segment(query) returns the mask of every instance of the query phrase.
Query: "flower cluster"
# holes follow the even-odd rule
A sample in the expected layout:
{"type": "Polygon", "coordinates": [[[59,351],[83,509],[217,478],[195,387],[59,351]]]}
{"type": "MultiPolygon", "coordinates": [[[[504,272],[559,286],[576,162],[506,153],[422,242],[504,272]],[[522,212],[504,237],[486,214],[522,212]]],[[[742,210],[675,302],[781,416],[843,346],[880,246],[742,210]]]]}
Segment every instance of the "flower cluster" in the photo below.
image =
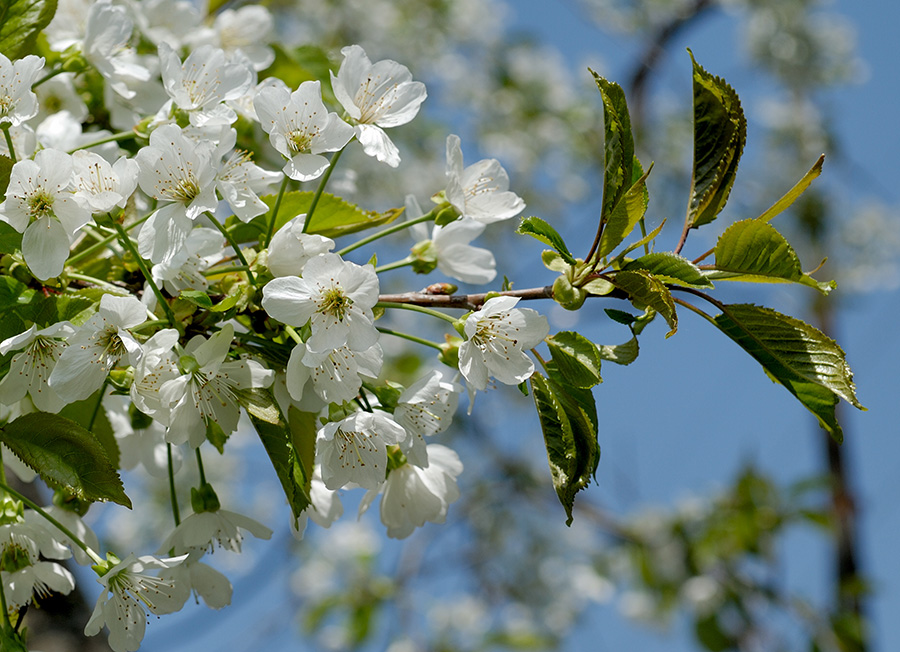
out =
{"type": "Polygon", "coordinates": [[[205,557],[218,547],[239,554],[245,534],[268,540],[273,530],[249,517],[223,508],[203,469],[203,454],[210,446],[224,452],[230,437],[248,422],[258,429],[292,509],[291,527],[301,537],[308,519],[326,528],[342,514],[341,492],[363,488],[361,514],[380,496],[380,516],[389,537],[404,538],[426,523],[443,523],[459,494],[460,458],[450,447],[433,441],[450,426],[466,383],[470,394],[487,388],[489,376],[507,384],[520,384],[535,368],[526,352],[547,334],[546,320],[508,296],[490,298],[461,320],[441,313],[467,339],[440,344],[378,323],[386,309],[406,306],[381,300],[381,274],[402,266],[478,285],[496,278],[494,254],[470,244],[489,224],[517,216],[524,206],[497,160],[486,160],[464,168],[459,137],[447,138],[447,186],[434,194],[435,208],[425,213],[414,196],[407,197],[407,219],[388,226],[403,211],[371,212],[323,192],[342,151],[351,146],[393,168],[400,164],[400,151],[385,131],[411,122],[426,98],[425,86],[395,60],[371,61],[359,45],[345,47],[337,71],[291,87],[266,73],[273,60],[271,14],[258,5],[223,11],[205,22],[191,4],[173,0],[123,4],[105,0],[93,3],[63,3],[44,35],[52,56],[0,57],[0,150],[13,161],[0,213],[5,231],[1,301],[11,314],[0,330],[0,419],[6,443],[25,464],[79,500],[56,501],[82,509],[97,499],[129,504],[113,462],[169,480],[175,526],[151,554],[100,555],[98,540],[73,511],[24,505],[1,481],[0,557],[9,618],[52,591],[68,593],[75,577],[56,562],[71,556],[94,569],[103,590],[84,632],[91,636],[106,627],[115,652],[138,650],[150,614],[178,611],[192,593],[214,609],[230,603],[231,584],[205,557]],[[430,344],[452,369],[387,378],[386,336],[430,344]],[[353,250],[407,227],[417,239],[408,256],[392,265],[348,257],[353,250]],[[191,512],[182,517],[174,478],[195,459],[199,479],[190,496],[191,512]],[[338,239],[380,225],[382,230],[336,250],[338,239]],[[104,440],[91,434],[98,419],[107,421],[114,435],[104,440]],[[87,485],[68,480],[90,466],[94,475],[87,485]],[[40,431],[38,439],[15,435],[40,431]]]}

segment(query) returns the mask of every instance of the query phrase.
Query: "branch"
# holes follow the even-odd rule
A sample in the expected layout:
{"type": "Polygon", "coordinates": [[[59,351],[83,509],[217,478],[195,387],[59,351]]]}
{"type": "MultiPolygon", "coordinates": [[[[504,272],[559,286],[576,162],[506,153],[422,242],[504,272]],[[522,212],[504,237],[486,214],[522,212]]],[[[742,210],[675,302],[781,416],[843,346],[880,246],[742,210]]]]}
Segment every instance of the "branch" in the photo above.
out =
{"type": "Polygon", "coordinates": [[[449,308],[456,308],[468,310],[477,310],[490,298],[494,296],[508,296],[517,297],[524,300],[549,299],[553,297],[552,284],[548,286],[518,290],[461,295],[430,294],[426,292],[411,292],[396,294],[387,294],[379,295],[379,302],[401,303],[428,307],[449,308]]]}

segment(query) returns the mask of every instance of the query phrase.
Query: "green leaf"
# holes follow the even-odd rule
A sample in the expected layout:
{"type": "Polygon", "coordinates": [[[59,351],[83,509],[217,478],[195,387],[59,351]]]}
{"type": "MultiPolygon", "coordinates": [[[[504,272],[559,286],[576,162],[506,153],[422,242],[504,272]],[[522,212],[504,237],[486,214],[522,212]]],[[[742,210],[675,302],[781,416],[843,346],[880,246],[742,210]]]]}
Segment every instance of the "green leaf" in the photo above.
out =
{"type": "Polygon", "coordinates": [[[622,264],[622,262],[630,252],[651,242],[658,236],[665,224],[665,219],[655,229],[639,240],[629,245],[614,258],[612,262],[613,266],[622,264]]]}
{"type": "Polygon", "coordinates": [[[611,82],[591,71],[602,96],[604,125],[604,179],[601,223],[609,221],[614,209],[623,195],[632,185],[632,177],[634,154],[634,146],[629,113],[624,91],[618,84],[611,82]]]}
{"type": "Polygon", "coordinates": [[[841,429],[835,418],[834,408],[839,396],[859,409],[865,409],[857,400],[851,372],[843,351],[836,342],[817,329],[797,319],[766,308],[748,304],[723,305],[723,312],[714,318],[716,325],[761,364],[771,378],[781,384],[817,417],[824,428],[839,442],[842,438],[841,429]]]}
{"type": "Polygon", "coordinates": [[[130,508],[132,503],[124,492],[121,479],[107,456],[103,446],[93,434],[75,422],[59,415],[37,412],[21,416],[0,429],[0,440],[22,461],[41,476],[48,485],[63,487],[78,498],[87,501],[112,501],[130,508]]]}
{"type": "MultiPolygon", "coordinates": [[[[387,224],[398,218],[403,212],[402,208],[391,209],[383,213],[367,211],[329,193],[322,193],[307,232],[334,238],[370,228],[387,224]]],[[[229,225],[235,224],[231,231],[234,238],[241,243],[257,239],[266,232],[271,212],[277,199],[277,195],[267,195],[260,198],[269,208],[269,212],[262,216],[257,217],[245,224],[229,219],[229,225]]],[[[308,212],[315,193],[307,191],[292,191],[284,194],[275,225],[276,231],[293,218],[308,212]]]]}
{"type": "Polygon", "coordinates": [[[571,392],[538,373],[531,375],[532,392],[544,436],[554,487],[567,515],[567,525],[571,525],[575,494],[588,485],[596,470],[599,462],[600,452],[597,440],[596,411],[590,391],[571,388],[571,392]]]}
{"type": "Polygon", "coordinates": [[[627,312],[615,309],[608,308],[603,310],[610,319],[618,323],[629,326],[636,321],[636,317],[627,312]]]}
{"type": "Polygon", "coordinates": [[[60,416],[70,419],[92,433],[98,442],[102,445],[107,457],[114,468],[118,468],[120,463],[120,452],[112,426],[108,419],[106,412],[100,404],[102,390],[98,390],[90,397],[84,400],[68,404],[59,412],[60,416]]]}
{"type": "Polygon", "coordinates": [[[633,162],[632,185],[615,206],[611,212],[607,223],[602,233],[596,256],[602,258],[614,250],[631,232],[644,216],[649,202],[649,196],[646,185],[646,180],[652,169],[652,164],[645,174],[638,159],[634,157],[633,162]]]}
{"type": "Polygon", "coordinates": [[[566,262],[560,254],[552,250],[544,250],[541,255],[542,262],[547,269],[560,273],[566,273],[572,266],[566,262]]]}
{"type": "Polygon", "coordinates": [[[678,319],[673,298],[669,290],[664,283],[647,271],[640,270],[625,270],[617,272],[613,280],[613,284],[628,295],[633,305],[638,309],[651,308],[661,315],[666,321],[670,328],[670,330],[665,337],[669,337],[676,332],[678,319]]]}
{"type": "Polygon", "coordinates": [[[33,52],[37,36],[51,21],[56,11],[57,5],[56,0],[0,0],[0,50],[11,60],[19,59],[33,52]]]}
{"type": "Polygon", "coordinates": [[[687,225],[696,228],[713,221],[725,205],[734,182],[738,165],[746,139],[746,121],[737,95],[733,88],[723,80],[708,73],[695,60],[689,49],[693,66],[694,132],[694,160],[690,199],[687,216],[687,225]]]}
{"type": "Polygon", "coordinates": [[[824,153],[799,182],[772,206],[761,214],[757,219],[765,222],[769,221],[792,205],[797,198],[809,187],[814,179],[818,177],[821,173],[825,157],[824,153]]]}
{"type": "Polygon", "coordinates": [[[560,235],[555,229],[542,219],[532,216],[522,220],[516,231],[517,234],[529,235],[550,246],[570,265],[576,264],[576,260],[569,251],[560,235]]]}
{"type": "Polygon", "coordinates": [[[635,361],[639,353],[639,345],[636,337],[632,337],[629,341],[619,345],[602,345],[598,347],[599,352],[602,359],[621,365],[628,365],[635,361]]]}
{"type": "MultiPolygon", "coordinates": [[[[9,181],[14,162],[11,158],[5,155],[0,155],[0,201],[5,200],[5,193],[8,188],[9,181]]],[[[10,229],[13,228],[4,222],[3,224],[10,229]]],[[[1,250],[8,253],[5,249],[1,250]]]]}
{"type": "Polygon", "coordinates": [[[213,304],[209,296],[204,291],[190,290],[185,290],[180,293],[179,298],[186,300],[190,303],[206,310],[212,309],[213,304]]]}
{"type": "Polygon", "coordinates": [[[713,287],[713,285],[694,263],[679,255],[671,252],[661,252],[649,254],[628,262],[623,268],[625,270],[644,269],[665,282],[694,287],[713,287]]]}
{"type": "Polygon", "coordinates": [[[585,337],[576,332],[570,331],[563,331],[555,334],[545,340],[550,350],[551,355],[556,368],[567,383],[577,388],[589,388],[603,382],[600,374],[601,356],[596,345],[585,337]]]}
{"type": "Polygon", "coordinates": [[[289,412],[290,424],[288,424],[273,402],[270,406],[257,406],[252,412],[248,409],[249,416],[269,457],[295,518],[311,505],[309,492],[312,473],[312,462],[315,454],[316,414],[304,413],[291,408],[289,412]],[[273,412],[278,414],[275,419],[273,412]]]}
{"type": "Polygon", "coordinates": [[[804,284],[819,290],[826,294],[835,286],[834,282],[819,282],[803,272],[800,261],[791,245],[777,230],[766,222],[755,219],[747,219],[732,224],[720,237],[715,248],[716,264],[717,271],[708,275],[715,279],[750,282],[794,282],[804,284]]]}

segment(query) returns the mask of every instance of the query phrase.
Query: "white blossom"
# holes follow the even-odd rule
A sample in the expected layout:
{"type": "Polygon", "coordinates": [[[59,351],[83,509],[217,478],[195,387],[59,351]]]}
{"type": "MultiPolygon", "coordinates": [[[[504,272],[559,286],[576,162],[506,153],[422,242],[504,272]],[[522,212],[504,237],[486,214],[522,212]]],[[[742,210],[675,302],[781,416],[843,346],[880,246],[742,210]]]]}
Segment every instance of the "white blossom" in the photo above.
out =
{"type": "MultiPolygon", "coordinates": [[[[452,449],[432,443],[427,448],[427,463],[421,467],[408,462],[390,471],[381,489],[380,515],[389,537],[401,539],[410,535],[416,527],[421,527],[426,522],[445,523],[449,505],[460,497],[456,479],[463,472],[463,466],[458,456],[452,449]]],[[[370,490],[361,502],[360,514],[367,509],[378,492],[370,490]]]]}
{"type": "Polygon", "coordinates": [[[529,378],[534,369],[534,363],[524,351],[537,345],[549,332],[548,319],[531,309],[519,309],[514,307],[519,301],[518,297],[501,296],[489,299],[480,310],[473,313],[466,319],[464,328],[467,339],[459,348],[459,368],[471,389],[484,390],[491,375],[504,384],[518,384],[529,378]]]}
{"type": "Polygon", "coordinates": [[[215,422],[227,435],[237,428],[241,407],[236,395],[239,390],[268,387],[272,382],[273,373],[254,360],[244,359],[225,361],[231,346],[234,331],[231,324],[226,324],[222,329],[208,338],[198,335],[188,342],[181,357],[183,375],[162,384],[159,391],[161,400],[171,405],[167,438],[170,443],[179,444],[187,442],[196,449],[206,438],[206,430],[209,422],[215,422]]]}
{"type": "Polygon", "coordinates": [[[50,115],[59,112],[65,112],[71,115],[73,119],[80,122],[85,120],[89,113],[87,106],[75,88],[73,81],[75,77],[74,73],[62,73],[46,81],[34,89],[38,102],[39,110],[32,120],[33,124],[38,124],[50,115]]]}
{"type": "Polygon", "coordinates": [[[127,0],[137,23],[138,29],[154,43],[158,45],[165,43],[173,48],[179,48],[186,44],[197,31],[202,29],[202,18],[195,4],[187,0],[142,0],[138,2],[134,0],[127,0]]]}
{"type": "Polygon", "coordinates": [[[262,71],[273,63],[275,56],[274,51],[268,44],[272,41],[274,30],[274,20],[272,14],[266,7],[259,5],[246,5],[233,9],[225,9],[217,13],[211,29],[204,31],[197,40],[201,42],[208,42],[223,49],[229,56],[240,54],[248,60],[256,71],[262,71]]]}
{"type": "Polygon", "coordinates": [[[44,59],[35,55],[28,55],[24,58],[12,61],[0,52],[0,125],[4,124],[16,126],[33,117],[38,113],[38,104],[36,94],[30,89],[44,66],[44,59]]]}
{"type": "Polygon", "coordinates": [[[105,293],[101,299],[97,312],[69,338],[68,345],[61,355],[49,378],[49,384],[65,402],[74,402],[87,398],[103,385],[110,370],[117,365],[122,358],[127,358],[129,364],[137,364],[142,348],[128,330],[144,322],[147,315],[146,308],[133,296],[121,297],[105,293]]]}
{"type": "Polygon", "coordinates": [[[93,213],[103,213],[111,211],[116,206],[123,208],[137,186],[139,168],[136,161],[122,156],[112,165],[99,155],[88,151],[78,150],[72,154],[73,168],[73,181],[75,189],[75,197],[83,200],[90,208],[93,213]]]}
{"type": "MultiPolygon", "coordinates": [[[[151,270],[151,274],[157,285],[163,287],[175,297],[185,290],[207,291],[209,284],[207,277],[203,274],[210,266],[222,258],[225,241],[219,230],[203,227],[197,227],[190,231],[180,252],[172,260],[154,265],[151,270]]],[[[148,290],[144,296],[156,299],[148,290]]]]}
{"type": "Polygon", "coordinates": [[[166,203],[151,215],[141,228],[138,239],[140,253],[155,263],[170,262],[180,252],[191,230],[192,221],[207,211],[214,212],[217,206],[215,190],[216,167],[213,163],[214,144],[208,141],[196,143],[185,136],[177,125],[162,125],[151,133],[149,145],[138,152],[136,158],[140,168],[138,180],[141,188],[148,195],[166,203]]]}
{"type": "Polygon", "coordinates": [[[212,552],[216,544],[222,548],[240,553],[243,539],[243,530],[260,539],[271,539],[272,530],[251,518],[228,510],[219,509],[215,511],[208,511],[191,514],[185,518],[165,540],[159,550],[166,552],[172,550],[177,554],[199,551],[212,552]]]}
{"type": "Polygon", "coordinates": [[[463,159],[459,137],[451,134],[447,139],[447,172],[448,182],[446,190],[446,198],[460,214],[486,224],[514,217],[524,209],[525,202],[513,192],[509,191],[509,181],[507,173],[496,159],[485,159],[467,167],[463,167],[463,159]]]}
{"type": "Polygon", "coordinates": [[[151,575],[147,571],[166,569],[182,562],[185,557],[167,558],[157,558],[149,555],[138,557],[132,554],[113,566],[103,575],[97,578],[103,589],[84,631],[87,636],[97,635],[105,624],[109,630],[109,644],[114,652],[136,652],[139,648],[146,629],[147,611],[157,615],[176,612],[181,609],[190,594],[190,588],[184,583],[171,578],[166,579],[151,575]]]}
{"type": "Polygon", "coordinates": [[[187,586],[189,590],[201,598],[207,606],[213,609],[220,609],[230,604],[233,591],[231,584],[227,577],[215,569],[199,560],[204,553],[194,551],[182,563],[167,569],[163,569],[160,573],[159,578],[187,586]]]}
{"type": "Polygon", "coordinates": [[[141,61],[135,51],[128,45],[133,31],[133,24],[123,7],[112,4],[110,0],[99,0],[90,7],[87,16],[82,47],[83,55],[98,71],[104,78],[110,88],[123,98],[132,99],[136,92],[129,87],[130,82],[147,82],[151,77],[151,72],[141,61]]]}
{"type": "Polygon", "coordinates": [[[383,360],[383,351],[378,343],[364,351],[355,351],[345,346],[319,352],[311,351],[304,342],[294,347],[286,368],[286,379],[288,391],[293,399],[298,401],[302,399],[304,387],[309,379],[315,391],[326,403],[340,403],[353,400],[357,396],[362,383],[362,377],[373,379],[380,373],[383,360]]]}
{"type": "Polygon", "coordinates": [[[328,422],[319,431],[317,441],[317,460],[322,468],[322,479],[328,489],[336,490],[351,482],[366,489],[377,489],[384,482],[387,465],[387,446],[398,444],[407,436],[405,430],[388,416],[380,413],[357,412],[338,422],[328,422]]]}
{"type": "Polygon", "coordinates": [[[262,304],[267,313],[276,319],[292,326],[301,327],[309,320],[312,333],[306,343],[312,351],[328,351],[345,345],[356,351],[366,350],[378,341],[372,310],[378,299],[378,279],[371,265],[360,266],[343,260],[335,253],[313,257],[303,268],[303,278],[292,277],[280,277],[272,280],[264,287],[262,304]]]}
{"type": "Polygon", "coordinates": [[[402,392],[393,413],[394,420],[407,431],[407,438],[403,448],[406,455],[415,465],[424,466],[427,462],[424,437],[430,437],[447,429],[458,406],[458,394],[462,389],[458,384],[445,381],[439,371],[435,370],[416,381],[402,392]]]}
{"type": "Polygon", "coordinates": [[[317,234],[303,233],[306,216],[305,212],[290,220],[274,233],[267,250],[267,264],[271,273],[276,277],[287,276],[299,276],[307,262],[315,256],[329,252],[333,249],[335,244],[333,240],[317,234]]]}
{"type": "Polygon", "coordinates": [[[342,48],[344,59],[337,74],[331,73],[332,87],[336,97],[347,113],[356,123],[356,134],[366,154],[395,167],[399,166],[400,158],[398,150],[383,129],[408,123],[416,116],[427,95],[424,83],[414,81],[408,68],[392,60],[382,60],[373,64],[359,44],[342,48]]]}
{"type": "Polygon", "coordinates": [[[203,127],[232,124],[237,118],[236,112],[223,102],[238,98],[248,91],[254,80],[250,70],[240,61],[228,61],[224,51],[209,45],[200,46],[191,52],[182,64],[178,55],[166,42],[159,45],[160,66],[163,84],[174,105],[188,114],[192,126],[203,127]]]}
{"type": "Polygon", "coordinates": [[[224,130],[215,154],[216,161],[223,159],[216,175],[216,186],[221,196],[229,205],[234,213],[241,221],[245,222],[268,211],[269,207],[257,195],[266,190],[282,176],[278,173],[265,170],[253,163],[250,153],[233,149],[236,141],[236,130],[229,128],[224,130]]]}
{"type": "Polygon", "coordinates": [[[262,128],[268,134],[272,146],[288,160],[282,171],[291,178],[301,181],[314,180],[323,174],[329,163],[328,159],[320,154],[342,149],[354,135],[354,130],[333,112],[328,112],[322,100],[320,82],[316,81],[302,82],[297,90],[289,94],[286,88],[274,84],[260,89],[254,101],[254,106],[262,128]]]}
{"type": "Polygon", "coordinates": [[[40,330],[34,324],[25,332],[0,342],[0,355],[5,355],[11,351],[22,351],[12,358],[8,372],[0,382],[0,403],[11,405],[21,400],[28,393],[37,410],[54,413],[62,409],[66,404],[48,384],[49,377],[66,345],[64,340],[75,332],[75,328],[67,321],[62,321],[40,330]]]}

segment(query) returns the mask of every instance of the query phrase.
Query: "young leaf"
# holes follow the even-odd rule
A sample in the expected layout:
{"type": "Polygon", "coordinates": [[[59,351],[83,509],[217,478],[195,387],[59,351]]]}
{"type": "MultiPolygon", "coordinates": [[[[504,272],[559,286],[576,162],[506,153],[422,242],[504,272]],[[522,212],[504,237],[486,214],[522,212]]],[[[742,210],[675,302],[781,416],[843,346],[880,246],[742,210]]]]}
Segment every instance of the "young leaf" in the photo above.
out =
{"type": "Polygon", "coordinates": [[[737,95],[733,88],[723,80],[708,73],[695,60],[689,49],[693,66],[694,130],[694,159],[691,192],[687,216],[687,225],[696,228],[713,221],[725,205],[732,187],[746,138],[746,121],[737,95]]]}
{"type": "Polygon", "coordinates": [[[183,299],[198,307],[208,310],[212,308],[213,306],[211,299],[205,292],[197,290],[185,290],[180,293],[179,298],[183,299]]]}
{"type": "Polygon", "coordinates": [[[0,439],[17,457],[38,474],[49,486],[61,486],[80,499],[91,502],[98,501],[113,501],[131,509],[131,502],[125,493],[119,475],[110,462],[103,447],[94,435],[77,423],[60,415],[38,412],[21,416],[0,429],[0,439]]]}
{"type": "Polygon", "coordinates": [[[599,352],[602,359],[621,365],[628,365],[635,361],[639,353],[639,346],[637,338],[633,336],[629,341],[619,345],[602,345],[598,347],[599,352]]]}
{"type": "Polygon", "coordinates": [[[646,185],[646,180],[652,169],[652,164],[645,174],[638,159],[634,157],[633,161],[632,184],[612,210],[602,234],[596,255],[599,260],[614,250],[629,234],[645,214],[649,201],[649,196],[646,185]]]}
{"type": "Polygon", "coordinates": [[[567,384],[580,388],[590,388],[602,382],[600,372],[601,356],[596,345],[585,337],[576,332],[570,331],[563,331],[555,334],[545,340],[550,350],[551,355],[558,371],[567,384]]]}
{"type": "MultiPolygon", "coordinates": [[[[288,425],[280,412],[276,423],[272,423],[268,417],[260,418],[248,412],[250,418],[269,457],[295,518],[299,516],[310,504],[308,479],[311,475],[305,465],[308,461],[308,452],[304,450],[302,457],[295,440],[306,448],[308,437],[300,431],[306,428],[308,420],[298,419],[296,424],[288,425]]],[[[313,446],[315,439],[315,427],[313,414],[312,436],[313,446]]]]}
{"type": "MultiPolygon", "coordinates": [[[[14,165],[14,161],[8,156],[4,155],[0,155],[0,201],[5,200],[5,192],[8,187],[12,169],[14,165]]],[[[3,225],[9,227],[9,230],[15,231],[14,229],[4,222],[3,225]]],[[[8,253],[5,249],[0,251],[8,253]]]]}
{"type": "Polygon", "coordinates": [[[671,252],[659,252],[648,254],[627,263],[622,269],[626,270],[643,269],[666,282],[695,287],[705,287],[710,288],[714,286],[694,263],[679,255],[671,252]]]}
{"type": "Polygon", "coordinates": [[[52,20],[57,8],[57,0],[4,0],[0,5],[0,50],[11,60],[20,58],[33,52],[35,48],[35,42],[38,35],[52,20]]]}
{"type": "Polygon", "coordinates": [[[623,250],[619,252],[611,262],[612,266],[620,265],[624,259],[630,252],[651,242],[658,236],[665,224],[665,220],[663,220],[655,229],[639,240],[629,245],[623,250]]]}
{"type": "Polygon", "coordinates": [[[674,302],[671,293],[664,283],[647,271],[638,269],[639,270],[625,270],[617,272],[613,280],[615,286],[627,294],[635,307],[641,309],[648,307],[653,309],[665,319],[670,328],[666,337],[673,335],[677,330],[677,324],[678,320],[674,302]]]}
{"type": "Polygon", "coordinates": [[[792,205],[795,200],[809,187],[814,179],[818,177],[821,173],[825,157],[823,153],[813,166],[798,183],[774,204],[756,219],[765,222],[769,221],[792,205]]]}
{"type": "Polygon", "coordinates": [[[859,409],[865,409],[857,400],[851,372],[843,351],[836,342],[817,329],[799,320],[770,309],[749,304],[725,305],[723,312],[714,318],[716,325],[761,364],[773,380],[780,383],[817,417],[824,428],[839,442],[842,438],[841,430],[835,418],[834,409],[839,396],[859,409]]]}
{"type": "Polygon", "coordinates": [[[715,250],[717,272],[728,272],[720,275],[714,271],[711,276],[718,279],[752,282],[796,282],[816,288],[826,294],[835,286],[833,282],[819,282],[803,273],[799,259],[788,241],[773,227],[766,222],[755,219],[746,219],[733,224],[719,237],[715,250]]]}
{"type": "Polygon", "coordinates": [[[597,443],[596,410],[589,390],[572,390],[579,393],[579,403],[573,400],[555,383],[538,373],[531,375],[532,392],[544,436],[554,487],[567,515],[567,525],[571,525],[575,494],[588,485],[599,463],[600,451],[597,443]],[[591,396],[589,405],[584,395],[591,396]],[[588,413],[588,409],[593,410],[593,414],[588,413]]]}
{"type": "Polygon", "coordinates": [[[543,220],[533,216],[532,217],[524,218],[517,229],[516,233],[529,235],[550,246],[570,265],[576,264],[576,260],[569,251],[560,235],[553,227],[543,220]]]}
{"type": "Polygon", "coordinates": [[[630,120],[624,91],[618,84],[608,81],[591,70],[602,96],[604,124],[604,174],[603,201],[601,215],[601,222],[607,222],[623,194],[632,186],[632,177],[634,153],[634,146],[630,120]]]}

